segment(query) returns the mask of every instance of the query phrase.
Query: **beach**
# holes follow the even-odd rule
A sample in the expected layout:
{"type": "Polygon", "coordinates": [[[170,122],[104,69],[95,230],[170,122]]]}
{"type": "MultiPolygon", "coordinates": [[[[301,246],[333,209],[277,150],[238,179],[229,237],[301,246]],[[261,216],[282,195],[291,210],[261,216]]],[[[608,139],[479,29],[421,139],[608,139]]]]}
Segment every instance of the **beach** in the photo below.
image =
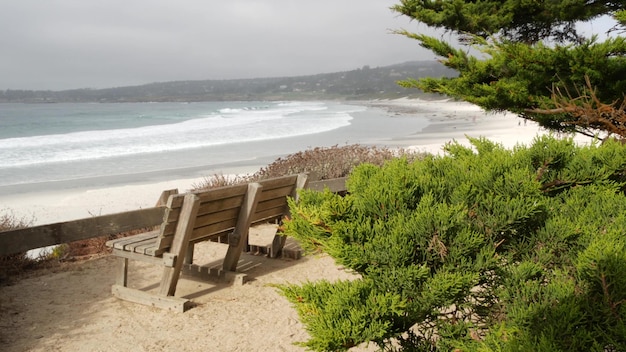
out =
{"type": "MultiPolygon", "coordinates": [[[[317,146],[328,147],[333,145],[362,144],[406,149],[437,154],[442,152],[442,145],[453,140],[465,145],[470,145],[466,137],[485,137],[509,148],[518,143],[528,144],[539,134],[548,133],[532,122],[528,122],[511,114],[487,114],[476,106],[463,102],[399,99],[360,102],[371,110],[358,112],[350,128],[341,128],[319,135],[315,134],[268,142],[263,147],[259,141],[246,144],[246,152],[264,149],[264,154],[247,156],[236,162],[220,162],[212,164],[122,175],[81,178],[62,181],[33,183],[0,187],[0,210],[30,221],[34,224],[45,224],[150,207],[154,205],[163,190],[176,189],[182,192],[191,189],[206,178],[216,174],[231,175],[252,174],[281,156],[317,146]],[[377,135],[383,128],[389,131],[383,136],[377,135]],[[420,122],[425,116],[428,120],[427,124],[420,122]]],[[[216,154],[224,153],[220,149],[216,154]]]]}
{"type": "MultiPolygon", "coordinates": [[[[119,300],[111,296],[110,289],[115,280],[115,259],[110,256],[98,256],[78,262],[67,262],[55,269],[46,269],[7,286],[0,287],[0,342],[6,351],[305,351],[296,342],[306,340],[308,336],[295,311],[272,285],[321,280],[351,280],[357,277],[336,264],[327,255],[312,255],[297,259],[270,259],[260,255],[243,254],[241,269],[252,280],[243,285],[192,280],[184,277],[179,281],[177,295],[192,299],[195,307],[184,313],[174,313],[119,300]]],[[[398,124],[398,133],[378,140],[375,133],[363,131],[360,144],[384,145],[391,148],[407,148],[421,152],[441,153],[443,145],[453,139],[467,146],[467,137],[484,137],[510,148],[519,143],[528,144],[539,134],[548,133],[531,122],[527,122],[510,114],[486,114],[476,107],[462,102],[399,99],[364,102],[368,109],[357,114],[384,115],[388,119],[371,123],[398,124]],[[408,129],[408,118],[427,117],[428,123],[419,129],[408,129]]],[[[18,217],[32,219],[35,224],[45,224],[154,206],[163,190],[176,188],[183,192],[213,173],[229,175],[254,173],[269,162],[267,157],[203,170],[194,169],[186,175],[178,171],[164,176],[150,175],[141,180],[135,179],[115,182],[65,184],[57,189],[28,189],[0,194],[0,206],[18,217]]],[[[154,287],[159,281],[161,272],[152,265],[132,263],[130,280],[140,287],[154,287]]],[[[224,248],[211,243],[198,245],[196,260],[209,266],[224,248]]],[[[376,346],[357,346],[353,351],[374,351],[376,346]]],[[[304,138],[308,146],[316,146],[314,135],[304,138]]],[[[295,148],[291,142],[276,142],[278,148],[287,144],[295,148]]],[[[359,128],[377,128],[363,123],[359,128]]],[[[340,137],[341,129],[330,131],[340,137]]],[[[263,239],[264,234],[259,232],[255,238],[263,239]]],[[[589,141],[576,137],[582,144],[589,141]]]]}

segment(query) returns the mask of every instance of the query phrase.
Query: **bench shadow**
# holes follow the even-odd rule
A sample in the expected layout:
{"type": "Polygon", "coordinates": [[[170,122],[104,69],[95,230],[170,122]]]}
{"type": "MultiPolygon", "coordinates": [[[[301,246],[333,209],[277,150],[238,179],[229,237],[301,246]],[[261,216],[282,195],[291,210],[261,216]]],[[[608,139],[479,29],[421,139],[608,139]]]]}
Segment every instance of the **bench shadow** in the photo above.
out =
{"type": "MultiPolygon", "coordinates": [[[[178,282],[175,296],[192,300],[198,299],[224,289],[236,286],[253,284],[261,278],[291,266],[296,265],[301,261],[302,251],[297,242],[291,238],[287,238],[281,255],[277,258],[270,258],[266,253],[273,237],[259,235],[252,232],[250,239],[251,251],[242,253],[237,265],[237,272],[224,271],[222,267],[224,258],[228,245],[208,241],[199,243],[195,245],[193,265],[184,265],[178,282]]],[[[135,273],[131,268],[129,275],[129,282],[134,283],[134,287],[143,291],[155,291],[159,288],[160,280],[158,267],[138,263],[142,268],[135,273]],[[152,268],[153,274],[146,273],[151,266],[152,268]]],[[[192,306],[197,304],[192,301],[192,306]]]]}

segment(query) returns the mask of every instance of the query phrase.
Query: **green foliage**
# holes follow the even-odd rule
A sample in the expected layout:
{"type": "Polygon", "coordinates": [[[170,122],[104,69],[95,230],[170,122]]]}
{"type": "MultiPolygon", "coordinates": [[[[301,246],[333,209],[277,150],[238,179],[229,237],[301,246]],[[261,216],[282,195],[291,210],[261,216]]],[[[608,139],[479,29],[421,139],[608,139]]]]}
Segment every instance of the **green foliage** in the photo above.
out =
{"type": "Polygon", "coordinates": [[[626,350],[626,238],[626,196],[624,192],[626,169],[626,145],[613,141],[587,146],[576,146],[571,139],[559,140],[549,136],[537,137],[532,145],[508,150],[485,139],[471,139],[472,149],[453,143],[446,146],[447,156],[430,156],[419,161],[391,160],[382,166],[362,165],[356,168],[347,183],[349,193],[343,197],[327,192],[302,191],[299,203],[290,202],[292,218],[284,224],[285,233],[300,240],[307,249],[327,251],[339,263],[360,274],[361,279],[336,283],[309,283],[303,286],[283,286],[281,290],[297,308],[312,337],[305,345],[313,350],[340,350],[371,340],[384,348],[411,351],[451,350],[494,351],[519,351],[626,350]],[[385,311],[367,302],[371,297],[391,302],[385,311]]]}
{"type": "Polygon", "coordinates": [[[460,35],[463,43],[482,53],[480,59],[437,38],[401,31],[396,32],[419,41],[421,46],[433,51],[445,65],[458,71],[460,76],[453,78],[408,79],[400,84],[406,88],[416,87],[428,92],[444,94],[474,103],[488,110],[499,111],[511,111],[538,122],[544,127],[564,131],[573,131],[593,135],[595,130],[614,132],[619,128],[621,137],[626,134],[622,129],[626,86],[626,42],[623,37],[615,35],[600,43],[595,35],[585,39],[576,32],[576,24],[594,19],[603,15],[612,15],[617,22],[616,30],[624,29],[624,2],[571,0],[565,1],[437,1],[403,0],[393,10],[433,27],[444,28],[460,35]],[[604,110],[599,112],[599,117],[606,118],[606,125],[597,125],[589,119],[589,114],[576,114],[571,110],[580,106],[587,100],[592,100],[595,108],[604,105],[619,109],[617,113],[604,110]],[[568,101],[565,109],[558,99],[568,101]]]}
{"type": "Polygon", "coordinates": [[[401,0],[399,5],[392,7],[398,12],[434,27],[448,30],[475,34],[484,37],[500,34],[510,40],[534,43],[544,38],[549,38],[560,41],[569,40],[577,40],[579,36],[575,27],[576,21],[589,21],[599,16],[613,12],[621,7],[620,3],[612,1],[595,1],[591,3],[585,0],[545,1],[525,1],[513,0],[497,1],[493,0],[481,1],[463,1],[457,0],[439,1],[417,0],[401,0]]]}
{"type": "Polygon", "coordinates": [[[360,280],[355,282],[343,281],[332,284],[326,281],[306,284],[300,287],[292,286],[277,286],[281,291],[292,303],[297,304],[298,312],[313,338],[301,345],[318,350],[327,350],[340,351],[349,349],[362,341],[380,341],[393,335],[394,329],[392,322],[401,317],[405,304],[400,297],[391,293],[377,292],[373,287],[371,282],[366,280],[360,280]],[[351,307],[360,306],[358,310],[351,307]]]}

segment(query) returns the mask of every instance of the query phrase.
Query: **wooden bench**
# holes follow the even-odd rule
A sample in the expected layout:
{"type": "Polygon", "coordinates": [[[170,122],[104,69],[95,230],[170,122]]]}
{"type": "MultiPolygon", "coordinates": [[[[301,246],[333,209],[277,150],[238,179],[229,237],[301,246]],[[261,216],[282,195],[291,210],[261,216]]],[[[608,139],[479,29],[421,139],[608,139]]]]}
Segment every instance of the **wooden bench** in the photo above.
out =
{"type": "MultiPolygon", "coordinates": [[[[184,311],[190,307],[190,300],[174,296],[181,271],[200,273],[204,272],[210,274],[207,269],[193,264],[194,245],[199,242],[209,240],[228,243],[228,248],[223,261],[222,271],[216,275],[221,277],[227,272],[235,272],[243,249],[248,245],[247,237],[250,225],[280,219],[288,213],[287,196],[295,197],[298,188],[304,187],[307,176],[303,174],[270,179],[248,184],[231,186],[181,194],[163,195],[162,199],[167,198],[163,221],[158,230],[106,242],[114,255],[120,257],[116,281],[111,290],[115,296],[128,301],[179,311],[184,311]],[[163,273],[157,294],[128,287],[128,259],[153,263],[163,267],[163,273]]],[[[284,240],[278,233],[272,243],[271,253],[275,256],[281,251],[284,240]]]]}

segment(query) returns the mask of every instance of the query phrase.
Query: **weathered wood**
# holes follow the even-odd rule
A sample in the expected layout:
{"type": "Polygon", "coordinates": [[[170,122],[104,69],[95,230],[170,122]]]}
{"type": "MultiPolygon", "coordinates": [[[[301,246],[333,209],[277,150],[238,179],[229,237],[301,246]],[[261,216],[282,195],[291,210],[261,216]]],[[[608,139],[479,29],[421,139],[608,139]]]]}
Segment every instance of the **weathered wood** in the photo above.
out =
{"type": "MultiPolygon", "coordinates": [[[[174,297],[177,283],[183,264],[193,267],[193,244],[205,240],[213,240],[230,244],[220,272],[220,277],[236,270],[242,250],[247,244],[247,236],[250,225],[265,220],[280,220],[289,213],[287,197],[292,197],[297,200],[297,190],[303,188],[320,189],[327,187],[332,191],[345,191],[345,179],[316,181],[308,183],[306,175],[301,174],[260,181],[256,184],[245,184],[183,194],[177,194],[176,189],[163,192],[157,204],[165,204],[164,207],[151,208],[11,231],[0,232],[0,256],[40,247],[160,225],[159,230],[106,242],[113,248],[113,254],[118,256],[116,283],[112,290],[115,296],[135,302],[182,312],[189,307],[189,300],[174,297]],[[164,269],[158,295],[126,287],[128,279],[128,258],[158,265],[164,269]]],[[[271,246],[260,248],[271,257],[277,257],[283,249],[286,238],[277,232],[271,246]]]]}
{"type": "Polygon", "coordinates": [[[190,308],[191,304],[190,300],[173,296],[164,296],[152,294],[151,293],[118,285],[112,285],[112,294],[117,297],[127,301],[178,312],[183,312],[190,308]]]}
{"type": "MultiPolygon", "coordinates": [[[[162,223],[160,229],[160,233],[156,241],[155,247],[153,252],[155,256],[159,256],[168,250],[173,240],[177,224],[183,210],[178,211],[175,209],[184,207],[185,195],[177,194],[169,197],[166,205],[162,223]],[[178,216],[172,217],[172,212],[176,212],[178,216]]],[[[151,248],[147,248],[146,252],[152,252],[151,248]]]]}
{"type": "Polygon", "coordinates": [[[247,184],[241,184],[237,185],[226,186],[210,189],[209,193],[207,190],[201,191],[194,191],[193,193],[197,195],[200,199],[200,202],[203,203],[217,199],[222,199],[227,197],[242,196],[246,193],[247,189],[247,184]]]}
{"type": "MultiPolygon", "coordinates": [[[[290,176],[273,179],[258,181],[263,187],[263,191],[259,198],[259,202],[255,213],[252,217],[252,223],[256,224],[269,221],[277,220],[281,220],[283,216],[287,213],[288,209],[287,196],[295,196],[298,185],[299,175],[290,175],[290,176]]],[[[306,178],[300,177],[303,185],[306,181],[306,178]]]]}
{"type": "MultiPolygon", "coordinates": [[[[282,187],[268,190],[264,190],[259,199],[259,202],[263,202],[268,201],[273,199],[285,197],[291,195],[293,189],[295,185],[295,181],[294,183],[289,184],[282,187]]],[[[260,182],[262,186],[264,184],[260,182]]]]}
{"type": "Polygon", "coordinates": [[[306,188],[308,185],[309,179],[307,174],[302,173],[297,175],[296,186],[292,191],[291,197],[295,199],[297,201],[299,196],[298,194],[298,190],[306,188]]]}
{"type": "Polygon", "coordinates": [[[316,191],[322,191],[327,188],[330,192],[337,193],[346,191],[346,187],[345,182],[346,184],[347,177],[338,178],[326,180],[310,181],[305,188],[316,191]]]}
{"type": "Polygon", "coordinates": [[[252,220],[253,224],[257,224],[266,222],[270,222],[274,220],[281,220],[287,208],[286,204],[282,206],[264,210],[260,212],[258,211],[253,215],[252,220]]]}
{"type": "Polygon", "coordinates": [[[283,176],[274,178],[257,181],[259,183],[263,186],[264,190],[267,191],[272,190],[276,188],[281,188],[287,185],[294,185],[299,175],[295,174],[293,175],[283,176]]]}
{"type": "MultiPolygon", "coordinates": [[[[89,218],[43,225],[10,231],[0,232],[0,257],[33,249],[80,240],[139,229],[154,226],[162,223],[164,211],[163,207],[156,207],[89,218]]],[[[200,196],[201,202],[208,201],[224,194],[239,194],[240,198],[234,197],[224,201],[224,205],[228,202],[236,202],[227,207],[237,207],[236,203],[241,200],[247,188],[247,184],[214,189],[210,192],[195,192],[204,196],[200,196]],[[212,192],[218,190],[217,194],[212,192]]],[[[305,188],[320,191],[327,187],[331,192],[340,192],[345,191],[345,185],[346,177],[330,180],[310,181],[305,188]]],[[[271,182],[260,182],[266,190],[293,178],[297,177],[293,175],[270,180],[271,182]]],[[[178,214],[176,209],[181,207],[183,197],[175,197],[171,205],[173,209],[171,215],[177,218],[178,214]]],[[[209,208],[219,206],[209,202],[209,208]]],[[[173,190],[164,192],[164,194],[174,194],[173,190]]],[[[264,209],[261,203],[259,209],[264,209]]],[[[214,210],[207,210],[208,214],[214,210]]],[[[176,221],[172,218],[167,221],[176,221]]],[[[204,214],[204,209],[199,211],[204,214]]]]}
{"type": "Polygon", "coordinates": [[[173,195],[178,194],[178,189],[169,189],[171,190],[166,190],[162,192],[155,206],[158,207],[165,206],[167,203],[170,196],[173,195]]]}
{"type": "Polygon", "coordinates": [[[158,257],[151,254],[142,254],[121,250],[115,250],[111,251],[113,255],[134,260],[141,261],[153,264],[162,264],[163,260],[161,257],[158,257]]]}
{"type": "Polygon", "coordinates": [[[232,197],[201,203],[201,205],[198,214],[201,215],[209,214],[228,209],[235,209],[240,207],[244,199],[244,195],[238,195],[232,197]]]}
{"type": "Polygon", "coordinates": [[[257,183],[252,183],[248,185],[248,190],[241,208],[235,229],[234,230],[229,239],[229,246],[223,264],[223,269],[225,270],[236,271],[237,264],[244,247],[247,245],[247,241],[250,225],[252,220],[251,218],[255,211],[258,203],[258,199],[263,189],[261,185],[257,183]]]}
{"type": "MultiPolygon", "coordinates": [[[[273,239],[270,249],[269,257],[273,258],[277,258],[281,253],[286,242],[286,237],[280,233],[277,232],[273,239]]],[[[308,177],[306,174],[299,174],[289,196],[297,200],[298,194],[298,190],[306,186],[307,185],[308,177]]],[[[282,217],[289,215],[289,211],[288,202],[285,196],[284,198],[285,205],[282,212],[282,217]]]]}
{"type": "Polygon", "coordinates": [[[116,279],[116,285],[119,285],[125,287],[127,286],[128,268],[128,258],[125,258],[121,257],[119,258],[118,259],[118,263],[116,279]]]}
{"type": "MultiPolygon", "coordinates": [[[[244,195],[236,195],[238,196],[227,198],[221,199],[217,199],[210,201],[201,202],[200,208],[198,212],[199,216],[227,210],[236,209],[240,207],[242,203],[244,195]]],[[[172,210],[169,215],[168,221],[176,221],[178,218],[180,210],[179,208],[172,210]]]]}
{"type": "Polygon", "coordinates": [[[178,280],[190,238],[200,203],[200,199],[193,194],[187,194],[185,197],[180,217],[172,245],[169,252],[170,254],[175,256],[173,266],[164,268],[161,282],[159,290],[159,294],[163,296],[174,296],[178,280]]]}
{"type": "Polygon", "coordinates": [[[238,215],[240,211],[240,207],[236,208],[228,209],[198,216],[194,228],[200,228],[214,224],[218,223],[225,222],[232,219],[237,219],[238,215]]]}
{"type": "Polygon", "coordinates": [[[184,260],[184,265],[190,265],[193,263],[194,253],[194,243],[192,242],[190,242],[187,249],[184,260]]]}
{"type": "Polygon", "coordinates": [[[164,208],[155,207],[108,215],[99,216],[77,220],[37,226],[9,231],[0,232],[0,257],[33,249],[96,237],[120,233],[143,228],[159,225],[163,217],[164,208]]]}
{"type": "Polygon", "coordinates": [[[119,238],[112,240],[106,242],[106,246],[113,248],[118,249],[124,250],[126,245],[129,245],[136,242],[140,240],[149,239],[151,238],[154,239],[159,235],[159,231],[158,230],[152,231],[139,234],[131,236],[119,238]]]}
{"type": "Polygon", "coordinates": [[[157,249],[156,244],[156,238],[152,239],[146,239],[142,241],[134,243],[131,245],[126,246],[125,250],[141,254],[148,255],[152,255],[152,253],[156,253],[157,249]]]}

